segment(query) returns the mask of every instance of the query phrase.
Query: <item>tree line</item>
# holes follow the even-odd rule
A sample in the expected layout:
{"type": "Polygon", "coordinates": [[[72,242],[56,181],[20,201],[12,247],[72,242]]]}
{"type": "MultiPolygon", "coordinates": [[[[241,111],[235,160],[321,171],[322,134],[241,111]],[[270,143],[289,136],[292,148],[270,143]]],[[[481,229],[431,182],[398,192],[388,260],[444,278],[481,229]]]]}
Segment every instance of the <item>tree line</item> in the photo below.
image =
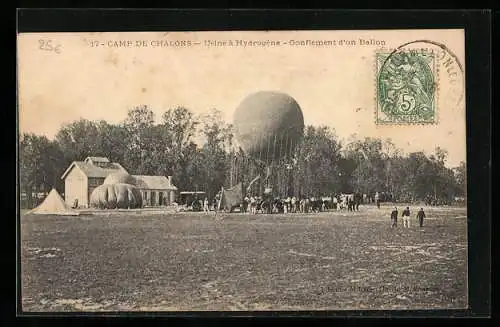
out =
{"type": "Polygon", "coordinates": [[[303,139],[290,158],[267,165],[246,155],[241,149],[236,148],[233,127],[224,121],[220,110],[213,109],[201,115],[195,115],[189,108],[179,107],[167,110],[162,114],[158,123],[152,110],[147,106],[139,106],[130,110],[122,122],[113,124],[103,121],[78,120],[62,126],[53,140],[27,132],[20,136],[19,153],[19,165],[20,188],[27,196],[28,206],[34,206],[32,193],[49,192],[53,186],[61,192],[65,189],[61,176],[73,161],[80,161],[89,156],[103,156],[124,166],[131,174],[172,176],[173,183],[181,190],[205,191],[211,199],[220,189],[241,182],[245,185],[257,175],[266,176],[267,180],[261,179],[257,184],[260,189],[264,184],[271,185],[281,196],[294,195],[319,196],[342,192],[346,193],[355,192],[370,194],[377,192],[389,192],[396,201],[418,201],[430,196],[436,199],[448,200],[455,196],[465,196],[466,184],[466,167],[464,161],[456,168],[446,168],[447,152],[438,147],[433,154],[426,155],[423,151],[405,154],[390,141],[373,138],[340,140],[333,129],[325,126],[306,126],[303,139]],[[269,168],[272,172],[269,177],[265,175],[269,168]]]}

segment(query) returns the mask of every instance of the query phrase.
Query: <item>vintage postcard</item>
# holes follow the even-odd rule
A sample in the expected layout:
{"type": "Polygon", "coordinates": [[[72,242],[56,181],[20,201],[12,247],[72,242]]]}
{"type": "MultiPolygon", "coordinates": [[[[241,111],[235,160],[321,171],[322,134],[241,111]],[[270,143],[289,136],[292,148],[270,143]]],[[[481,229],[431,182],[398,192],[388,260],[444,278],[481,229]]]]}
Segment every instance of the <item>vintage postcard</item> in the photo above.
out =
{"type": "Polygon", "coordinates": [[[21,278],[21,300],[23,312],[192,311],[375,310],[460,309],[468,308],[466,174],[465,61],[464,30],[459,29],[389,30],[62,33],[18,33],[19,179],[21,278]]]}

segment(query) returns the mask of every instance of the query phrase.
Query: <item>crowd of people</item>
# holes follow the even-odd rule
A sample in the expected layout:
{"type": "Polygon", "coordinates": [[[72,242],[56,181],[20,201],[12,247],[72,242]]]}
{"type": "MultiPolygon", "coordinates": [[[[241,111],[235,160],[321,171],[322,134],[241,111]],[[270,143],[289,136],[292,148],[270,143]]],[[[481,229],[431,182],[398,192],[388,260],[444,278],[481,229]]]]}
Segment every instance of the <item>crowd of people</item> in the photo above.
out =
{"type": "Polygon", "coordinates": [[[246,196],[242,205],[243,212],[248,212],[254,214],[261,212],[262,213],[299,213],[320,212],[329,209],[327,201],[325,201],[321,198],[311,197],[288,197],[284,199],[278,198],[271,199],[260,196],[246,196]]]}
{"type": "MultiPolygon", "coordinates": [[[[249,213],[253,214],[262,213],[308,213],[321,212],[330,210],[347,211],[359,211],[360,204],[363,203],[361,195],[355,194],[342,194],[326,197],[306,196],[279,198],[264,194],[265,195],[248,195],[244,197],[243,201],[237,205],[231,208],[231,212],[236,210],[243,213],[249,213]]],[[[213,210],[218,211],[218,202],[221,196],[217,195],[211,206],[207,198],[201,201],[203,209],[206,212],[213,210]]]]}
{"type": "MultiPolygon", "coordinates": [[[[267,196],[257,196],[247,195],[244,199],[238,206],[239,212],[252,214],[263,213],[310,213],[321,212],[330,210],[343,211],[359,211],[360,204],[364,202],[363,196],[355,193],[353,194],[341,194],[328,197],[308,197],[304,196],[300,197],[289,197],[282,199],[278,197],[274,198],[267,196]]],[[[208,198],[199,201],[195,201],[207,215],[210,211],[217,211],[219,197],[215,196],[211,206],[208,198]]],[[[408,206],[401,213],[404,228],[410,228],[411,224],[411,213],[408,206]]],[[[397,207],[393,207],[390,215],[391,223],[391,228],[396,228],[397,226],[399,212],[397,207]]],[[[423,227],[425,215],[423,208],[420,208],[416,215],[420,227],[423,227]]],[[[377,207],[380,208],[380,200],[377,196],[373,199],[377,207]]]]}

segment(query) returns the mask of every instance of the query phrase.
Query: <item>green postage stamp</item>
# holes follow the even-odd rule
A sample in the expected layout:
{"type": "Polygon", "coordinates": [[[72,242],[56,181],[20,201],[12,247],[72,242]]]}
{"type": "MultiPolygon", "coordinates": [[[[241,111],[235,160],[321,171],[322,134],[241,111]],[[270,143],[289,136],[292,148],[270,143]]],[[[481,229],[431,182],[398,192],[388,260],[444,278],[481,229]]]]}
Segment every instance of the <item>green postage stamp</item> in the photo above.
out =
{"type": "Polygon", "coordinates": [[[376,52],[376,81],[377,93],[376,124],[432,124],[437,122],[437,91],[436,84],[437,72],[434,53],[412,50],[393,52],[376,52]]]}

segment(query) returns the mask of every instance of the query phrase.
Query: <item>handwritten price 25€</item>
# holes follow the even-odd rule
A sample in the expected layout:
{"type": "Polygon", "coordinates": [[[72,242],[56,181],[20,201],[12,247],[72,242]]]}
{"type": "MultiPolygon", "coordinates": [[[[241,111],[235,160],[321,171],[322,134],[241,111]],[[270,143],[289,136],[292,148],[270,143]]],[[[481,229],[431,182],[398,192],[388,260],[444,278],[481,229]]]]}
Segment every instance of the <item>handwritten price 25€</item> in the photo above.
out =
{"type": "Polygon", "coordinates": [[[55,44],[51,41],[53,40],[46,40],[40,39],[39,42],[39,49],[45,51],[51,51],[59,54],[60,53],[61,53],[62,48],[60,44],[55,44]]]}

